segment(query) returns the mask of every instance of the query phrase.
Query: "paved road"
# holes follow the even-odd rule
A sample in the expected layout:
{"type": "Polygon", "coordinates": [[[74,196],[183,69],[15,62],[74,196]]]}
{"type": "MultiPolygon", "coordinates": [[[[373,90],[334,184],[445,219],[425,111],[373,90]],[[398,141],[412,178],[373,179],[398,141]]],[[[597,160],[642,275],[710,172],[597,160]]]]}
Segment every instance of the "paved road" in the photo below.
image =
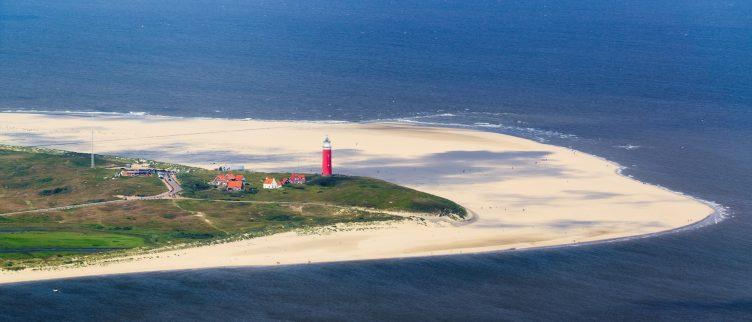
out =
{"type": "Polygon", "coordinates": [[[177,179],[176,174],[173,172],[169,172],[162,180],[167,186],[169,191],[168,190],[169,194],[172,198],[178,197],[176,196],[183,190],[177,179]]]}

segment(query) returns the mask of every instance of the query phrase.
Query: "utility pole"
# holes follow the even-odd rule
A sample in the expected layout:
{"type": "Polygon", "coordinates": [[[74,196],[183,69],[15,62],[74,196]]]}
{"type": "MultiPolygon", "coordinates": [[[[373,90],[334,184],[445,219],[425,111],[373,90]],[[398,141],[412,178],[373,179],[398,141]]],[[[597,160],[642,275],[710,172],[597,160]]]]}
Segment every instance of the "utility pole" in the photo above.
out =
{"type": "Polygon", "coordinates": [[[93,169],[95,168],[94,151],[94,131],[92,128],[91,133],[91,168],[93,169]]]}

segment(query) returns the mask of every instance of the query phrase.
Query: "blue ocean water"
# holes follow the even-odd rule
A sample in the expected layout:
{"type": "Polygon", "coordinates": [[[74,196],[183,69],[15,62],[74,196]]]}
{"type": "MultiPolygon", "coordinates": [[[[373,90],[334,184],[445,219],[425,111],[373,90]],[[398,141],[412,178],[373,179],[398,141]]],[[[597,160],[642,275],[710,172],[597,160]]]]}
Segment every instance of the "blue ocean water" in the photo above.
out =
{"type": "Polygon", "coordinates": [[[506,253],[265,268],[236,268],[87,278],[0,286],[0,319],[36,320],[183,319],[330,319],[573,320],[752,320],[752,40],[752,2],[739,0],[713,1],[235,1],[31,1],[0,1],[0,110],[76,111],[235,118],[371,121],[384,119],[463,126],[518,135],[594,153],[625,165],[627,174],[728,207],[729,218],[720,223],[693,230],[618,243],[506,253]]]}

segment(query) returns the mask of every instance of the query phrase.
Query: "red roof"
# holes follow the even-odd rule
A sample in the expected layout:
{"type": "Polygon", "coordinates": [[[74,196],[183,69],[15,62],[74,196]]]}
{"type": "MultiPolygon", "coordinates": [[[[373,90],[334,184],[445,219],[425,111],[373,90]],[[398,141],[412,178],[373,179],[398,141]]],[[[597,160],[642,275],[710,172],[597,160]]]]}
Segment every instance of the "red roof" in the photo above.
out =
{"type": "Polygon", "coordinates": [[[294,180],[295,179],[300,179],[305,180],[305,175],[301,174],[298,174],[292,173],[290,177],[290,179],[294,180]]]}
{"type": "Polygon", "coordinates": [[[274,178],[266,177],[263,183],[266,184],[272,184],[274,180],[274,178]]]}
{"type": "Polygon", "coordinates": [[[230,188],[242,189],[243,185],[242,181],[230,181],[227,183],[227,187],[230,188]]]}
{"type": "Polygon", "coordinates": [[[218,175],[215,177],[215,181],[220,182],[242,181],[244,181],[245,180],[243,175],[237,175],[230,173],[226,173],[228,174],[222,174],[218,175]]]}

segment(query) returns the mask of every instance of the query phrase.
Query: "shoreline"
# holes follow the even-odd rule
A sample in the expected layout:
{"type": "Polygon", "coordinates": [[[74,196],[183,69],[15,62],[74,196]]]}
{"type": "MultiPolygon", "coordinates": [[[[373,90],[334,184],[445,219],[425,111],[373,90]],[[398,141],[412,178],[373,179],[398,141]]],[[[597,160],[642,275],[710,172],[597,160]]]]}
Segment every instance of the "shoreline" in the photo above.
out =
{"type": "MultiPolygon", "coordinates": [[[[0,284],[85,276],[224,267],[290,265],[298,264],[449,255],[475,253],[491,253],[578,246],[633,240],[698,228],[724,219],[727,213],[723,206],[638,180],[623,174],[623,166],[595,155],[514,136],[483,131],[394,122],[361,122],[272,121],[160,117],[156,120],[146,120],[153,116],[102,117],[17,113],[0,113],[0,117],[13,114],[16,124],[43,124],[20,132],[7,127],[0,129],[0,141],[20,145],[25,133],[33,133],[40,146],[56,146],[54,142],[76,139],[64,145],[80,145],[81,129],[98,120],[113,122],[111,126],[96,124],[97,130],[109,135],[103,142],[118,142],[118,150],[130,151],[129,140],[148,140],[124,136],[123,129],[140,129],[136,133],[159,134],[148,130],[160,123],[189,123],[191,128],[212,128],[227,129],[233,126],[256,125],[250,131],[291,145],[298,139],[329,130],[368,140],[369,147],[360,149],[356,140],[354,149],[339,149],[352,168],[343,167],[348,174],[362,175],[370,169],[359,168],[359,162],[390,170],[395,173],[375,172],[375,177],[386,180],[406,177],[417,181],[406,186],[448,198],[462,205],[475,214],[473,218],[453,227],[435,224],[427,229],[408,224],[358,234],[336,233],[315,238],[287,233],[246,240],[163,253],[176,256],[158,260],[136,256],[126,264],[20,272],[16,273],[0,272],[0,284]],[[417,157],[389,160],[387,138],[401,139],[408,149],[400,149],[417,157]],[[426,164],[430,173],[444,161],[452,171],[445,171],[437,182],[426,181],[421,172],[426,164]],[[318,254],[313,261],[297,258],[301,255],[278,244],[305,247],[318,254]],[[196,261],[201,251],[212,247],[221,253],[212,263],[196,261]],[[358,245],[338,255],[337,244],[344,240],[358,245]],[[489,174],[502,178],[496,183],[475,183],[476,178],[488,178],[489,174]],[[470,177],[469,191],[458,191],[464,176],[470,177]],[[691,213],[686,222],[675,217],[684,212],[691,213]],[[52,141],[45,133],[64,133],[52,141]],[[235,247],[245,250],[243,254],[227,250],[235,247]],[[510,213],[503,205],[518,207],[510,213]],[[519,197],[506,191],[521,191],[519,197]],[[287,125],[266,128],[260,125],[287,125]],[[474,146],[467,149],[459,142],[474,146]]],[[[171,126],[162,133],[177,145],[190,147],[201,146],[197,155],[214,153],[206,143],[221,140],[222,135],[211,132],[196,134],[178,132],[171,126]]],[[[243,147],[251,151],[228,150],[255,161],[250,169],[262,164],[285,168],[292,164],[280,165],[268,146],[245,142],[243,147]]],[[[296,147],[285,152],[308,163],[313,159],[296,147]]],[[[190,157],[190,153],[170,156],[169,163],[190,157]]],[[[189,165],[206,166],[195,158],[189,165]]],[[[140,148],[145,151],[155,150],[153,146],[140,148]]],[[[335,137],[335,159],[338,154],[335,137]]]]}
{"type": "MultiPolygon", "coordinates": [[[[433,258],[468,255],[479,255],[502,254],[520,252],[553,250],[563,248],[570,248],[624,242],[655,237],[697,229],[721,222],[726,219],[726,208],[716,203],[694,198],[713,207],[714,212],[698,222],[664,231],[639,235],[620,237],[610,239],[545,246],[540,246],[525,248],[517,248],[453,254],[441,254],[422,256],[392,257],[330,261],[311,263],[301,263],[281,264],[222,266],[176,269],[150,270],[116,273],[105,273],[93,275],[83,275],[24,280],[17,280],[7,281],[0,279],[0,286],[40,282],[56,280],[61,281],[71,279],[90,277],[106,277],[124,275],[154,273],[175,272],[217,269],[262,268],[288,266],[350,262],[356,263],[361,262],[387,260],[433,258]]],[[[132,257],[124,257],[114,260],[118,262],[132,260],[132,257]]],[[[50,267],[40,271],[55,271],[62,268],[50,267]]],[[[147,251],[143,254],[157,254],[161,251],[156,252],[147,251]]],[[[471,221],[476,217],[459,222],[471,221]]],[[[204,247],[203,246],[190,246],[187,248],[196,247],[204,247]]],[[[70,269],[63,266],[62,269],[70,269]]],[[[220,240],[219,244],[225,243],[220,240]]]]}

